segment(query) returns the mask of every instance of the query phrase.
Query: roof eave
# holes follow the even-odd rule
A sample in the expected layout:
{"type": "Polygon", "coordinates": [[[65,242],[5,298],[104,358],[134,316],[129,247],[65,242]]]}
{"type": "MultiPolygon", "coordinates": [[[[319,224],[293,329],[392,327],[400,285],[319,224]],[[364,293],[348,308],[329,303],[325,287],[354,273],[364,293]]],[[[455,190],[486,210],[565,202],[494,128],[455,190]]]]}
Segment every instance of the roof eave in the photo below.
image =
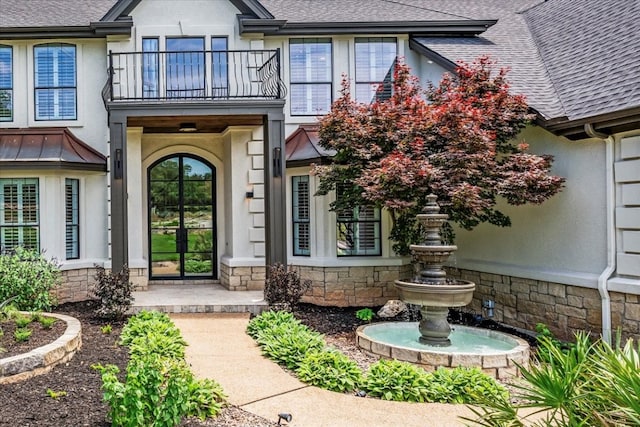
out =
{"type": "Polygon", "coordinates": [[[631,108],[583,118],[571,120],[566,117],[556,118],[547,120],[539,119],[537,123],[554,134],[566,137],[571,140],[576,140],[585,139],[589,137],[585,131],[585,125],[591,125],[595,131],[608,134],[612,134],[634,130],[640,130],[640,106],[636,106],[631,108]]]}
{"type": "Polygon", "coordinates": [[[409,40],[409,45],[410,49],[424,56],[438,65],[449,71],[454,71],[456,67],[456,63],[434,51],[428,48],[414,39],[412,36],[409,40]]]}
{"type": "Polygon", "coordinates": [[[72,162],[68,162],[59,160],[53,161],[0,161],[0,168],[3,170],[68,170],[94,172],[107,172],[106,163],[102,164],[72,162]]]}
{"type": "Polygon", "coordinates": [[[363,22],[289,22],[285,20],[267,19],[256,19],[243,15],[239,15],[240,34],[251,33],[262,33],[266,35],[321,35],[344,34],[410,34],[435,36],[440,35],[458,35],[471,36],[480,34],[496,23],[496,20],[485,20],[477,21],[473,20],[457,21],[403,21],[383,22],[379,21],[363,22]]]}
{"type": "Polygon", "coordinates": [[[93,22],[86,26],[57,26],[35,27],[6,27],[0,28],[0,38],[5,39],[43,39],[66,38],[103,38],[109,35],[130,35],[133,24],[131,20],[121,20],[113,22],[93,22]]]}

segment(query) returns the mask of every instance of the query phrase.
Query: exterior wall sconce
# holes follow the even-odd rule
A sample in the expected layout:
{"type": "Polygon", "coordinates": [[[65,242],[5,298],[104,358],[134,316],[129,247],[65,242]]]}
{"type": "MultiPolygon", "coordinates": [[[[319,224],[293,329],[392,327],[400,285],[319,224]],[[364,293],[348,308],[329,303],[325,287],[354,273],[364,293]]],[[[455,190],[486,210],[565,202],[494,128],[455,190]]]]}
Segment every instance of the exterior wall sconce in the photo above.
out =
{"type": "Polygon", "coordinates": [[[281,177],[282,173],[281,154],[281,148],[279,147],[275,147],[273,153],[273,176],[276,177],[281,177]]]}
{"type": "Polygon", "coordinates": [[[123,179],[122,149],[116,149],[115,151],[113,167],[114,179],[123,179]]]}
{"type": "Polygon", "coordinates": [[[188,133],[197,132],[198,130],[195,123],[191,122],[186,122],[184,123],[180,123],[178,130],[179,132],[188,133]]]}
{"type": "Polygon", "coordinates": [[[245,195],[246,198],[250,198],[249,199],[254,197],[254,192],[252,191],[247,191],[245,195]]]}

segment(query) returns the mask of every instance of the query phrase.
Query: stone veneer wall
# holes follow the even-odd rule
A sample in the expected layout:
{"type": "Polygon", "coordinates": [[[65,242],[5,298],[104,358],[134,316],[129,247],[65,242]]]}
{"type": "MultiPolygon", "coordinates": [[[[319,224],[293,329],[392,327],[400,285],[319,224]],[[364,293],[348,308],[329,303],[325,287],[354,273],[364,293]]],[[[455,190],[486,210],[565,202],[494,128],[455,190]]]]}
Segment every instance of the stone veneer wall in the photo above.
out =
{"type": "MultiPolygon", "coordinates": [[[[92,299],[91,292],[95,285],[96,281],[94,277],[96,273],[95,268],[80,268],[82,269],[62,270],[62,285],[51,292],[60,304],[68,302],[74,302],[92,299]]],[[[147,288],[147,278],[146,269],[142,268],[130,269],[130,279],[138,289],[143,290],[147,288]]]]}
{"type": "MultiPolygon", "coordinates": [[[[591,331],[595,336],[601,333],[602,324],[600,295],[597,289],[587,288],[529,279],[464,270],[450,269],[449,275],[460,279],[472,281],[477,284],[473,302],[466,308],[482,314],[481,304],[484,299],[491,299],[495,300],[494,320],[505,323],[511,326],[534,330],[537,322],[545,323],[560,339],[570,340],[576,331],[591,331]]],[[[640,338],[640,305],[637,295],[610,292],[611,304],[612,330],[614,334],[618,328],[622,328],[623,338],[633,337],[640,338]]]]}
{"type": "Polygon", "coordinates": [[[220,266],[220,283],[229,290],[236,291],[259,290],[263,290],[266,276],[266,269],[264,266],[242,267],[231,267],[222,263],[220,266]]]}
{"type": "Polygon", "coordinates": [[[398,295],[393,282],[398,279],[405,279],[411,276],[413,268],[410,264],[401,266],[336,267],[323,267],[295,266],[298,270],[302,279],[312,280],[312,288],[302,299],[302,301],[325,306],[376,306],[383,305],[390,299],[396,299],[398,295]]]}

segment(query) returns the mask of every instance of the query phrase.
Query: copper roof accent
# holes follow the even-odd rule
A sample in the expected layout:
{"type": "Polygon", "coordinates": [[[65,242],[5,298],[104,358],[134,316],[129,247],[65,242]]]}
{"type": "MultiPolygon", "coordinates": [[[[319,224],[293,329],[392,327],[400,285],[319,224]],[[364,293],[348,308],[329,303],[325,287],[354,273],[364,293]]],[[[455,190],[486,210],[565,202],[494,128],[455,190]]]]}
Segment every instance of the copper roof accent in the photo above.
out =
{"type": "Polygon", "coordinates": [[[285,159],[289,167],[310,165],[312,163],[322,163],[327,161],[331,157],[335,155],[335,151],[326,149],[321,146],[319,140],[318,125],[300,125],[298,129],[293,132],[286,140],[285,151],[285,159]]]}
{"type": "Polygon", "coordinates": [[[23,128],[19,129],[0,129],[0,169],[65,169],[106,172],[106,157],[79,139],[66,128],[23,128]]]}

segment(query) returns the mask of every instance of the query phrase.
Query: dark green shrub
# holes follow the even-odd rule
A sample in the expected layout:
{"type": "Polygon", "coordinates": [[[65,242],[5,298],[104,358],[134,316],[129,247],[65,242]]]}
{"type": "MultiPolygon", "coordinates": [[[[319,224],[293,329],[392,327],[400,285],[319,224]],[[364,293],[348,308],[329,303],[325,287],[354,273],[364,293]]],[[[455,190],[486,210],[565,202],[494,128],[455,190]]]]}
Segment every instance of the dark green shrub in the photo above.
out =
{"type": "Polygon", "coordinates": [[[350,392],[356,390],[362,381],[363,377],[362,372],[356,363],[342,353],[336,350],[329,349],[318,352],[312,352],[306,355],[300,364],[296,372],[300,380],[306,383],[325,389],[338,392],[350,392]]]}
{"type": "Polygon", "coordinates": [[[366,374],[363,384],[363,388],[370,396],[377,397],[385,400],[417,402],[426,402],[429,398],[429,392],[428,388],[430,376],[426,371],[414,365],[404,362],[381,359],[370,366],[369,370],[366,374]]]}
{"type": "Polygon", "coordinates": [[[489,399],[508,398],[508,391],[494,379],[485,374],[477,368],[470,368],[459,367],[452,369],[440,368],[431,374],[428,385],[429,395],[428,402],[453,403],[472,403],[481,402],[489,399]]]}
{"type": "Polygon", "coordinates": [[[305,325],[297,324],[283,324],[277,327],[268,329],[263,331],[257,335],[256,340],[262,351],[266,356],[280,364],[285,366],[290,369],[297,369],[302,360],[309,352],[322,350],[325,345],[322,335],[316,332],[309,330],[305,325]]]}
{"type": "Polygon", "coordinates": [[[311,281],[307,280],[301,280],[297,271],[293,270],[291,266],[287,267],[277,262],[276,264],[269,266],[265,283],[264,293],[265,299],[270,305],[286,310],[294,310],[299,302],[302,296],[311,286],[311,281]]]}
{"type": "Polygon", "coordinates": [[[13,303],[17,309],[27,311],[49,311],[56,302],[51,293],[61,282],[61,273],[55,261],[46,259],[40,252],[17,247],[10,253],[0,255],[0,301],[4,301],[13,297],[13,303]]]}
{"type": "Polygon", "coordinates": [[[125,264],[119,272],[108,272],[101,266],[95,264],[96,274],[94,277],[97,281],[92,295],[99,301],[99,306],[96,311],[97,316],[106,319],[122,319],[131,306],[133,301],[132,293],[133,291],[133,285],[129,279],[129,269],[125,264]]]}
{"type": "Polygon", "coordinates": [[[275,328],[284,324],[300,324],[300,321],[296,319],[292,313],[284,311],[266,311],[251,319],[247,327],[247,332],[252,338],[256,338],[259,333],[269,329],[275,328]]]}

